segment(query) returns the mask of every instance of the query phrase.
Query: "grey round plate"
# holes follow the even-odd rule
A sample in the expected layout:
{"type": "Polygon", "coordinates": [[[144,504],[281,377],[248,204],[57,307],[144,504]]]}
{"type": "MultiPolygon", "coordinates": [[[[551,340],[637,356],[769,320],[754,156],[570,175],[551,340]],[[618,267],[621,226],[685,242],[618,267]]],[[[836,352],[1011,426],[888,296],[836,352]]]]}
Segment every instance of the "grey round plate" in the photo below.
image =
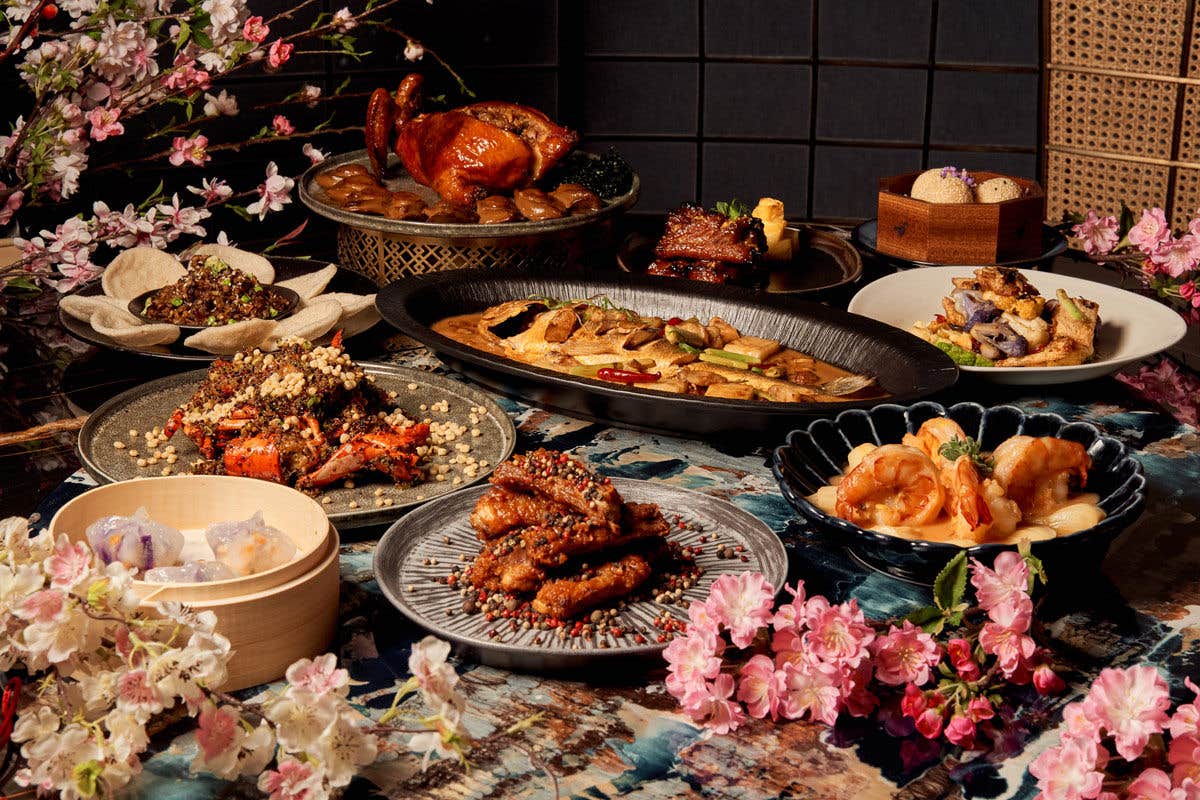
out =
{"type": "MultiPolygon", "coordinates": [[[[351,163],[369,165],[368,158],[364,149],[328,158],[324,162],[311,166],[299,179],[299,192],[302,202],[317,214],[351,227],[403,235],[453,240],[498,239],[553,234],[590,225],[620,213],[633,205],[640,195],[640,180],[635,172],[630,191],[609,201],[597,212],[534,222],[528,221],[492,224],[464,223],[439,223],[388,219],[382,216],[349,211],[329,201],[323,189],[315,180],[317,175],[334,167],[351,163]]],[[[414,192],[429,204],[437,203],[440,197],[434,190],[416,182],[400,167],[398,158],[390,156],[388,178],[383,182],[389,190],[414,192]]]]}
{"type": "MultiPolygon", "coordinates": [[[[457,381],[423,371],[391,365],[363,363],[367,373],[374,376],[379,387],[397,393],[396,401],[409,417],[454,422],[466,426],[469,433],[453,444],[468,443],[472,457],[489,462],[474,478],[462,475],[455,464],[444,481],[432,480],[409,487],[397,487],[367,474],[355,479],[355,488],[328,488],[318,495],[332,522],[341,530],[391,522],[405,509],[449,493],[487,477],[495,465],[511,456],[517,437],[512,421],[485,392],[457,381]],[[376,507],[377,489],[394,502],[391,506],[376,507]],[[428,407],[445,399],[449,408],[446,413],[428,411],[428,407]],[[481,431],[477,438],[470,434],[471,428],[481,431]],[[471,411],[482,406],[484,414],[471,411]],[[458,485],[452,480],[461,475],[458,485]],[[353,500],[358,508],[349,508],[353,500]]],[[[79,433],[78,448],[83,466],[96,480],[105,483],[159,475],[164,462],[142,468],[127,453],[143,444],[142,433],[165,424],[175,408],[190,398],[207,371],[195,370],[158,379],[114,397],[93,412],[79,433]],[[128,446],[119,450],[112,445],[119,440],[128,446]],[[131,440],[129,430],[138,431],[131,440]]],[[[180,433],[169,441],[179,455],[174,471],[181,474],[200,455],[192,442],[180,433]]],[[[447,454],[430,458],[432,465],[448,464],[458,453],[453,445],[447,445],[447,454]]]]}
{"type": "Polygon", "coordinates": [[[481,547],[468,518],[477,500],[489,489],[485,486],[474,487],[429,504],[398,521],[387,530],[375,549],[374,570],[377,582],[388,600],[414,623],[455,644],[461,655],[491,666],[530,671],[551,671],[592,667],[616,660],[657,656],[665,647],[649,634],[658,632],[651,622],[665,611],[686,622],[687,603],[705,598],[712,583],[721,573],[762,572],[778,592],[787,577],[788,558],[782,543],[768,526],[747,512],[721,499],[691,490],[648,481],[615,478],[611,481],[626,501],[658,504],[669,522],[678,517],[698,529],[673,529],[668,539],[703,549],[696,561],[705,570],[694,586],[684,592],[681,606],[645,600],[629,604],[617,618],[618,624],[629,630],[642,630],[648,641],[638,645],[630,635],[559,639],[552,631],[520,630],[490,638],[487,631],[498,626],[480,614],[466,615],[459,610],[463,601],[458,588],[435,581],[452,565],[462,564],[460,555],[472,560],[481,547]],[[747,560],[717,558],[714,533],[723,545],[744,547],[747,560]],[[533,641],[540,633],[542,643],[533,641]]]}

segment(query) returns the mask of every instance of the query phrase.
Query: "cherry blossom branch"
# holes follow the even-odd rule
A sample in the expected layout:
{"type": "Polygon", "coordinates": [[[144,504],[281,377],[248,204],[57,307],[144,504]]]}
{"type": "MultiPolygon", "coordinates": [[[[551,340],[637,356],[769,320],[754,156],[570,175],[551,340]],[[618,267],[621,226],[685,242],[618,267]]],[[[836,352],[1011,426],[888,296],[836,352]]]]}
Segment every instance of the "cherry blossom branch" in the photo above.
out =
{"type": "Polygon", "coordinates": [[[13,37],[3,52],[0,52],[0,64],[4,63],[12,54],[20,49],[23,42],[36,27],[41,17],[43,8],[48,4],[50,0],[41,0],[32,11],[13,37]]]}
{"type": "MultiPolygon", "coordinates": [[[[205,152],[238,151],[244,147],[275,142],[322,135],[340,134],[361,131],[362,126],[349,126],[340,128],[329,128],[262,137],[239,142],[222,143],[205,147],[205,152]]],[[[173,149],[166,149],[150,155],[134,159],[102,165],[91,170],[92,174],[108,171],[123,169],[127,167],[159,160],[172,155],[173,149]]]]}

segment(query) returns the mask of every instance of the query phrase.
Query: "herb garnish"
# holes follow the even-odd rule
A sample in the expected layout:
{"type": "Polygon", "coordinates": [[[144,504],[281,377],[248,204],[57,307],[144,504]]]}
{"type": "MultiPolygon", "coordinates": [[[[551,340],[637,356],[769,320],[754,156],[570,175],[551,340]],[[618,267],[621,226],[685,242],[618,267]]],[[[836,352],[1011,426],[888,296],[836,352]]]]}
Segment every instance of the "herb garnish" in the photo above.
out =
{"type": "Polygon", "coordinates": [[[975,439],[970,437],[962,438],[956,436],[941,446],[938,451],[939,455],[951,462],[957,461],[961,456],[967,456],[975,467],[983,477],[990,475],[994,468],[993,459],[982,451],[980,443],[975,439]]]}
{"type": "Polygon", "coordinates": [[[733,220],[750,215],[751,209],[746,203],[735,197],[730,202],[718,201],[715,206],[715,211],[733,220]]]}

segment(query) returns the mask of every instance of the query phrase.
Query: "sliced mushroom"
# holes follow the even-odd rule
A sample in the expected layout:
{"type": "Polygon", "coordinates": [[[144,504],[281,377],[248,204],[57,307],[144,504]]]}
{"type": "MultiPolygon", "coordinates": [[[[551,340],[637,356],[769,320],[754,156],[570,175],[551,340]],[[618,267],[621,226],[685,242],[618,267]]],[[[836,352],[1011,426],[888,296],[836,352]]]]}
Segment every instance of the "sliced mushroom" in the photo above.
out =
{"type": "Polygon", "coordinates": [[[476,205],[476,211],[480,224],[494,224],[510,222],[519,219],[519,214],[513,200],[501,195],[492,195],[479,200],[476,205]]]}
{"type": "Polygon", "coordinates": [[[528,220],[533,221],[560,218],[564,215],[564,208],[558,201],[543,191],[534,188],[518,189],[514,194],[514,202],[518,211],[528,220]]]}
{"type": "Polygon", "coordinates": [[[601,209],[602,203],[599,197],[593,192],[580,184],[572,183],[565,183],[560,185],[549,194],[558,201],[569,214],[576,215],[595,212],[601,209]]]}

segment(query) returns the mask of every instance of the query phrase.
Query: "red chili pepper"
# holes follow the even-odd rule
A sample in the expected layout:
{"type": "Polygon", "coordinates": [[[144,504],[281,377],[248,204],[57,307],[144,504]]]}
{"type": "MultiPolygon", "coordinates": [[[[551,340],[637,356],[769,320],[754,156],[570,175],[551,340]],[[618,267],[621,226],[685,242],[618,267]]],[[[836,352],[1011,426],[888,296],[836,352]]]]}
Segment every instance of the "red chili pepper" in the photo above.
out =
{"type": "Polygon", "coordinates": [[[667,320],[667,324],[673,326],[681,324],[684,320],[678,317],[672,317],[667,320]]]}
{"type": "Polygon", "coordinates": [[[597,378],[601,380],[622,383],[647,383],[659,380],[661,376],[660,373],[646,373],[606,367],[602,368],[597,371],[597,378]]]}

